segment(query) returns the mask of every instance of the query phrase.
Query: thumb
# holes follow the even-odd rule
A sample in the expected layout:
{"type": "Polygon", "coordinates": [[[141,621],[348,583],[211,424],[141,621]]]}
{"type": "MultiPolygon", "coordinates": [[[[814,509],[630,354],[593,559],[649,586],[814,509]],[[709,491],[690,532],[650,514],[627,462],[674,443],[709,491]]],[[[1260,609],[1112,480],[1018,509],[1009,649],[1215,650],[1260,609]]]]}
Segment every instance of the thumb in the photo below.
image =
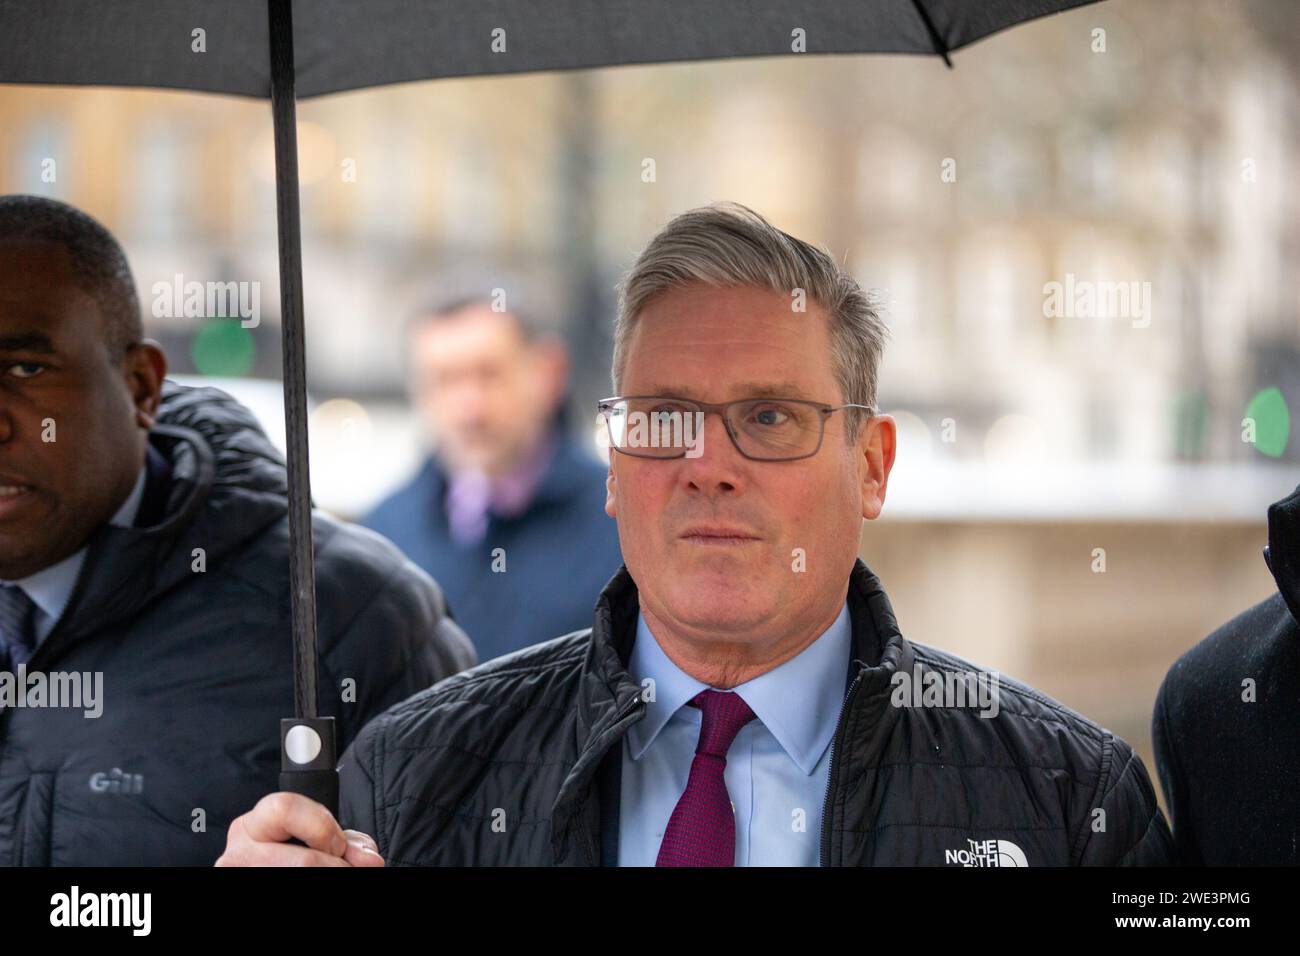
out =
{"type": "Polygon", "coordinates": [[[347,841],[347,846],[343,856],[344,860],[349,864],[355,867],[382,867],[386,864],[379,854],[374,840],[367,834],[354,830],[345,830],[344,834],[347,841]]]}

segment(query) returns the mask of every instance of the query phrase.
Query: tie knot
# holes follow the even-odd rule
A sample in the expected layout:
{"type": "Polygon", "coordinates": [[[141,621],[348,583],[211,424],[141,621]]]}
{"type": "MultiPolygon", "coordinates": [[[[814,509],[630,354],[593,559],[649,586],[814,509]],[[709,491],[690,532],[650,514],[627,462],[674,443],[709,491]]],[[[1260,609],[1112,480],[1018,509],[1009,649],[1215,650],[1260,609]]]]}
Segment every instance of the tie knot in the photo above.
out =
{"type": "Polygon", "coordinates": [[[724,758],[740,729],[756,716],[739,694],[708,689],[699,693],[689,703],[699,708],[702,714],[702,726],[696,752],[719,756],[724,758]]]}

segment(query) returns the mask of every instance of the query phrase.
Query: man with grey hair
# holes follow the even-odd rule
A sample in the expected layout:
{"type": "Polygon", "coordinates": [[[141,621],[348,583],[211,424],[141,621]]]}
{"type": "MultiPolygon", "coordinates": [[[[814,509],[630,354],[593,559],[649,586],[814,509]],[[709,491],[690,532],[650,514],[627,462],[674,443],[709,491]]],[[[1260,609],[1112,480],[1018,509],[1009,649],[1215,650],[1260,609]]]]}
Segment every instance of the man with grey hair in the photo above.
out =
{"type": "Polygon", "coordinates": [[[862,522],[880,516],[895,452],[895,422],[874,407],[884,330],[867,294],[825,252],[782,232],[743,205],[717,204],[677,216],[642,251],[621,289],[613,374],[616,395],[599,403],[611,438],[606,511],[617,520],[625,565],[603,590],[592,627],[451,677],[370,723],[343,758],[341,824],[320,806],[294,794],[272,794],[231,826],[222,864],[382,865],[1113,865],[1167,863],[1171,839],[1142,763],[1124,741],[1036,691],[904,638],[880,582],[857,556],[862,522]]]}

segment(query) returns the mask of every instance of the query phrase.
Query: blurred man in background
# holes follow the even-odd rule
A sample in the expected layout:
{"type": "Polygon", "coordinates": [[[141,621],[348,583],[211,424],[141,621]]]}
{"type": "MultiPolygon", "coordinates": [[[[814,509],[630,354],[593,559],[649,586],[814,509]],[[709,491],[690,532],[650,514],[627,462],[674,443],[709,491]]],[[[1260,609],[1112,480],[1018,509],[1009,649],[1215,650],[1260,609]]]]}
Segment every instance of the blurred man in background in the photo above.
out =
{"type": "Polygon", "coordinates": [[[454,614],[483,661],[588,625],[599,592],[621,566],[617,529],[603,509],[604,466],[565,434],[563,412],[568,376],[568,355],[561,341],[516,308],[505,309],[500,288],[493,293],[443,298],[418,309],[408,336],[412,399],[425,421],[436,449],[412,481],[381,503],[363,522],[394,542],[443,586],[454,614]]]}
{"type": "Polygon", "coordinates": [[[1268,509],[1268,543],[1263,556],[1278,586],[1275,594],[1229,621],[1182,656],[1170,669],[1159,691],[1153,718],[1153,735],[1158,773],[1168,802],[1177,856],[1185,865],[1300,865],[1300,588],[1300,486],[1268,509]]]}
{"type": "MultiPolygon", "coordinates": [[[[280,759],[278,724],[293,708],[286,466],[249,412],[223,392],[165,384],[166,356],[144,336],[134,282],[123,250],[98,222],[65,204],[35,196],[0,196],[0,865],[206,865],[215,860],[234,814],[277,786],[280,759]]],[[[321,714],[335,717],[340,745],[345,747],[372,715],[474,662],[471,646],[448,616],[436,584],[379,536],[318,513],[314,516],[321,714]]]]}

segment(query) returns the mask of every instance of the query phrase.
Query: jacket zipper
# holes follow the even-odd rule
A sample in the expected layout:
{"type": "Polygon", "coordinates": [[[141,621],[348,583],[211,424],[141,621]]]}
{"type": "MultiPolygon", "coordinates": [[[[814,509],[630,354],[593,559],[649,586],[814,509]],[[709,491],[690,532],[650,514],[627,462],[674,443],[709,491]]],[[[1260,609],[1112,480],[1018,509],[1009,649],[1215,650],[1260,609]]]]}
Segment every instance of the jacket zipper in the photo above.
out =
{"type": "MultiPolygon", "coordinates": [[[[593,838],[592,834],[589,829],[583,828],[581,832],[589,866],[598,866],[600,862],[600,849],[597,838],[593,838]]],[[[631,700],[631,705],[618,713],[606,733],[623,728],[625,724],[631,724],[628,720],[637,710],[640,703],[640,692],[631,700]]],[[[612,746],[622,746],[623,736],[621,732],[612,746]]]]}
{"type": "Polygon", "coordinates": [[[819,856],[819,866],[825,867],[830,848],[830,796],[836,781],[837,766],[835,758],[838,743],[846,730],[850,701],[856,691],[861,680],[863,667],[860,663],[859,669],[843,699],[836,732],[832,740],[827,785],[823,803],[823,812],[819,856]]]}

